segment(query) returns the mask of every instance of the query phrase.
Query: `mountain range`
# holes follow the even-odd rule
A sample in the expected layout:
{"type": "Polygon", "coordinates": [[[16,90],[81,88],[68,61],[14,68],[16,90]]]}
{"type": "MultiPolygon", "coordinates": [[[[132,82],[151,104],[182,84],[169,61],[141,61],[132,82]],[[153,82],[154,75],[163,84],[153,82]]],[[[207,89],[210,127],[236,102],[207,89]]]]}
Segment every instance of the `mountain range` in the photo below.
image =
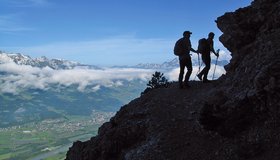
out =
{"type": "Polygon", "coordinates": [[[0,51],[0,64],[2,63],[13,62],[19,65],[29,65],[33,67],[37,67],[41,68],[48,67],[52,69],[57,69],[55,70],[62,69],[72,69],[76,67],[81,67],[92,69],[98,69],[99,67],[92,65],[85,65],[78,62],[70,61],[62,59],[48,59],[48,58],[44,56],[37,58],[31,58],[30,56],[19,53],[11,54],[10,52],[10,54],[0,51]]]}
{"type": "MultiPolygon", "coordinates": [[[[170,61],[167,61],[161,64],[143,63],[132,66],[115,66],[108,69],[93,65],[87,65],[76,62],[60,59],[49,59],[46,57],[34,58],[20,53],[12,54],[0,52],[0,99],[1,103],[0,118],[0,127],[27,123],[25,122],[37,121],[49,118],[54,118],[63,117],[65,114],[70,115],[86,115],[90,114],[92,110],[114,112],[118,110],[120,106],[124,105],[134,98],[138,97],[142,91],[146,88],[146,84],[154,71],[165,71],[167,74],[180,66],[177,57],[170,61]],[[121,75],[119,78],[115,75],[121,75]],[[98,79],[97,77],[103,77],[98,79]]],[[[219,61],[218,65],[224,65],[228,63],[227,61],[219,61]]],[[[198,65],[197,60],[193,60],[193,65],[198,65]]],[[[174,75],[177,79],[177,74],[174,75]]]]}
{"type": "MultiPolygon", "coordinates": [[[[29,65],[33,67],[38,67],[40,68],[49,67],[56,70],[61,69],[86,68],[84,69],[100,69],[102,68],[95,65],[82,64],[78,62],[61,59],[48,59],[48,58],[44,56],[37,58],[31,58],[30,56],[26,55],[20,53],[10,54],[0,51],[0,64],[2,63],[13,62],[19,65],[29,65]]],[[[152,69],[163,69],[165,70],[177,68],[179,67],[179,61],[177,57],[169,61],[164,62],[160,64],[156,63],[140,63],[136,65],[128,66],[113,66],[113,68],[131,68],[152,69]]],[[[227,60],[218,60],[217,63],[218,66],[224,66],[228,64],[230,62],[227,60]]],[[[200,63],[195,56],[192,61],[193,61],[193,66],[197,66],[201,63],[202,63],[200,59],[200,63]]],[[[215,59],[212,59],[212,63],[215,64],[215,59]]]]}

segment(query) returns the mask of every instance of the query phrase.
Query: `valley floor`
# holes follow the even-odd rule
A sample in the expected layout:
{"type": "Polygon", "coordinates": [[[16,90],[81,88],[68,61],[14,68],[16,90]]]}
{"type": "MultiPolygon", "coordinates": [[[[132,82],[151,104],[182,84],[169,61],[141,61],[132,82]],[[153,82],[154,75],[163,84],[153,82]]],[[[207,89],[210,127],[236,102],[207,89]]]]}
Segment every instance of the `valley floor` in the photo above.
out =
{"type": "Polygon", "coordinates": [[[86,116],[67,116],[67,118],[55,119],[44,120],[44,121],[28,123],[23,125],[13,126],[5,128],[0,128],[0,160],[17,159],[40,160],[60,160],[65,159],[66,152],[73,142],[77,140],[87,140],[91,137],[96,135],[99,127],[103,123],[105,122],[114,114],[109,112],[107,113],[100,112],[99,114],[93,115],[96,117],[86,116]]]}

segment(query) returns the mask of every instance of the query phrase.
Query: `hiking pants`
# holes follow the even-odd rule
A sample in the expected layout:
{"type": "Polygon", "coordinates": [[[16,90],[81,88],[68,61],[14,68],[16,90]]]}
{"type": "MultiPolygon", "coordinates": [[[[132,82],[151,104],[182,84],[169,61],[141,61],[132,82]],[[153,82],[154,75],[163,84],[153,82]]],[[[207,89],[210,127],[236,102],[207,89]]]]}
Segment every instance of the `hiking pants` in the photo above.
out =
{"type": "Polygon", "coordinates": [[[179,59],[180,68],[179,79],[179,84],[182,84],[184,73],[185,67],[187,67],[187,71],[188,70],[185,76],[185,78],[184,82],[187,83],[188,83],[190,75],[191,75],[192,71],[192,63],[190,55],[182,55],[184,56],[180,56],[179,59]]]}
{"type": "Polygon", "coordinates": [[[204,76],[203,77],[203,80],[207,80],[208,73],[210,69],[211,61],[210,55],[208,56],[202,56],[202,59],[205,64],[205,66],[201,72],[200,71],[200,75],[204,76]]]}

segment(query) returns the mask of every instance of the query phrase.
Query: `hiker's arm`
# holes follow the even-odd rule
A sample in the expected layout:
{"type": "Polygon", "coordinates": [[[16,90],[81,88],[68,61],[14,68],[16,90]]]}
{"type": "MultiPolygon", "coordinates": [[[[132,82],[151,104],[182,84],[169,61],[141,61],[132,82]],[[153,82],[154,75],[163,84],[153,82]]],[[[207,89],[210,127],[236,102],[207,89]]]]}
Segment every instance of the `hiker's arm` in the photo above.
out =
{"type": "Polygon", "coordinates": [[[212,44],[210,46],[210,51],[213,52],[218,58],[219,54],[216,52],[215,51],[213,45],[214,45],[212,41],[212,44]]]}
{"type": "Polygon", "coordinates": [[[213,48],[213,46],[211,50],[218,58],[219,56],[220,55],[216,52],[215,51],[213,48]]]}
{"type": "Polygon", "coordinates": [[[218,58],[219,56],[218,50],[216,53],[215,51],[213,47],[212,48],[211,50],[218,58]],[[212,51],[212,49],[213,49],[213,50],[212,51]]]}
{"type": "Polygon", "coordinates": [[[197,51],[192,48],[190,48],[190,52],[191,51],[195,53],[198,53],[198,51],[197,51]]]}
{"type": "Polygon", "coordinates": [[[197,51],[193,49],[191,44],[190,40],[188,40],[188,44],[189,50],[195,53],[199,53],[197,51]]]}
{"type": "Polygon", "coordinates": [[[219,53],[217,51],[215,55],[218,57],[219,57],[219,53]]]}

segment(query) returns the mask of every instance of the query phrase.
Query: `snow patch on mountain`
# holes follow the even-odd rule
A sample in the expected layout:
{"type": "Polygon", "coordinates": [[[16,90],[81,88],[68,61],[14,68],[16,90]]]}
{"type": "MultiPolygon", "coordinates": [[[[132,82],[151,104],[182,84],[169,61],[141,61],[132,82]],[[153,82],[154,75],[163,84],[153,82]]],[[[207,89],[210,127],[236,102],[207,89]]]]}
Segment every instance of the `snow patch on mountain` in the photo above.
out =
{"type": "Polygon", "coordinates": [[[44,56],[37,58],[31,58],[30,56],[24,55],[20,53],[12,54],[10,54],[3,52],[0,51],[0,64],[13,62],[19,65],[29,65],[33,67],[37,67],[41,68],[48,67],[56,70],[63,69],[72,69],[77,67],[84,68],[93,68],[97,69],[98,67],[90,65],[87,65],[81,64],[77,62],[60,59],[48,59],[48,58],[44,56]]]}

